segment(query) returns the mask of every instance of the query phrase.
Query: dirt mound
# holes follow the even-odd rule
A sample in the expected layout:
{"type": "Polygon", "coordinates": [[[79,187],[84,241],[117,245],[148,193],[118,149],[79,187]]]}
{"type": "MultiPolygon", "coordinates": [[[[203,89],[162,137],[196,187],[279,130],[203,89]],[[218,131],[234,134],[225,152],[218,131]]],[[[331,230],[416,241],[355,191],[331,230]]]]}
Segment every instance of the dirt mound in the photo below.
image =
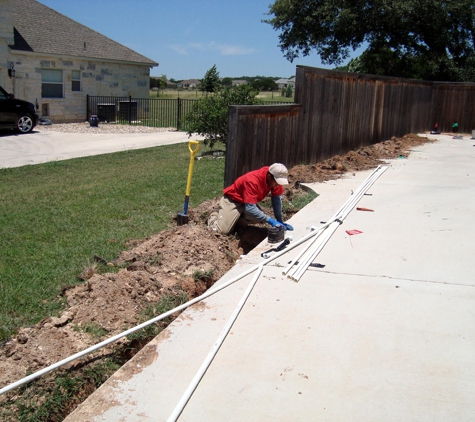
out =
{"type": "MultiPolygon", "coordinates": [[[[35,372],[45,367],[138,324],[144,320],[144,311],[156,305],[162,298],[184,294],[188,299],[200,295],[232,267],[239,256],[250,251],[267,236],[266,228],[252,226],[239,230],[235,236],[225,236],[215,233],[206,226],[207,216],[217,207],[218,199],[214,199],[189,210],[190,225],[174,228],[143,239],[130,241],[128,247],[112,264],[114,269],[101,264],[96,267],[86,268],[80,276],[85,282],[63,292],[68,305],[59,318],[54,317],[46,319],[31,327],[20,329],[15,337],[0,346],[0,386],[5,386],[20,379],[30,372],[35,372]]],[[[408,156],[411,147],[427,142],[426,138],[409,135],[402,138],[396,138],[312,165],[298,165],[289,170],[290,185],[286,189],[286,197],[291,198],[301,182],[320,182],[337,178],[347,172],[372,169],[386,159],[408,156]]],[[[128,348],[132,340],[125,338],[83,359],[88,361],[109,353],[113,348],[128,348]]],[[[21,390],[17,389],[0,397],[0,405],[5,409],[21,396],[21,390]]],[[[69,367],[79,366],[73,363],[69,367]]]]}
{"type": "Polygon", "coordinates": [[[0,383],[3,385],[23,377],[28,370],[34,371],[65,358],[98,342],[104,337],[111,337],[138,323],[142,311],[148,306],[159,301],[160,297],[183,291],[191,298],[201,294],[226,272],[235,262],[239,256],[238,239],[218,234],[204,226],[189,225],[174,228],[141,240],[132,241],[130,250],[124,251],[114,263],[115,267],[122,268],[116,273],[97,274],[97,269],[86,269],[83,278],[90,277],[84,284],[80,284],[65,291],[68,307],[59,318],[48,318],[32,327],[21,329],[16,337],[3,346],[0,358],[0,383]]]}
{"type": "Polygon", "coordinates": [[[363,147],[355,151],[351,151],[342,156],[338,155],[317,164],[311,165],[297,165],[289,170],[289,181],[294,182],[310,183],[321,182],[337,178],[347,172],[361,171],[374,168],[383,163],[385,159],[404,158],[408,156],[410,148],[427,142],[427,139],[414,135],[407,135],[401,138],[394,137],[390,140],[379,143],[374,145],[363,147]]]}

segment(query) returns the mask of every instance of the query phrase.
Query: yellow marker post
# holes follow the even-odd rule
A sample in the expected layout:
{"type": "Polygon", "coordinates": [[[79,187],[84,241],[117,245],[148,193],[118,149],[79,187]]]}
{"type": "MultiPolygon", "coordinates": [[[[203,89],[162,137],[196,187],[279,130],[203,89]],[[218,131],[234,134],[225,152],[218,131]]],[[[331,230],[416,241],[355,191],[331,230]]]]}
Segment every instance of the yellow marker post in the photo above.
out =
{"type": "Polygon", "coordinates": [[[183,213],[177,213],[177,225],[183,225],[188,223],[188,217],[187,213],[189,201],[190,191],[191,193],[191,185],[195,156],[199,149],[200,144],[199,141],[188,141],[188,148],[190,152],[190,160],[189,165],[187,182],[185,196],[185,200],[184,209],[183,213]],[[194,146],[194,148],[191,147],[194,146]]]}

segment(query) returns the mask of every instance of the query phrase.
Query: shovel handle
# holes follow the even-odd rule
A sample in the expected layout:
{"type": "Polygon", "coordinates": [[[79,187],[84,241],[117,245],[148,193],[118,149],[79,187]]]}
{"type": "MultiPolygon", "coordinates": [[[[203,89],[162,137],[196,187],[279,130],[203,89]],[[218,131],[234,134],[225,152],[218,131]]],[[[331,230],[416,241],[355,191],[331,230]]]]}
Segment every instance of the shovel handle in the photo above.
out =
{"type": "Polygon", "coordinates": [[[195,156],[198,151],[200,146],[200,142],[198,141],[189,141],[188,144],[188,148],[192,156],[193,157],[195,156]],[[195,145],[195,147],[193,150],[192,145],[195,145]]]}
{"type": "Polygon", "coordinates": [[[188,148],[190,152],[190,160],[189,165],[187,182],[185,194],[185,199],[184,210],[183,214],[186,215],[187,213],[188,206],[191,187],[192,176],[194,163],[194,158],[199,149],[200,143],[199,141],[189,141],[188,144],[188,148]],[[193,149],[192,146],[196,146],[193,149]]]}

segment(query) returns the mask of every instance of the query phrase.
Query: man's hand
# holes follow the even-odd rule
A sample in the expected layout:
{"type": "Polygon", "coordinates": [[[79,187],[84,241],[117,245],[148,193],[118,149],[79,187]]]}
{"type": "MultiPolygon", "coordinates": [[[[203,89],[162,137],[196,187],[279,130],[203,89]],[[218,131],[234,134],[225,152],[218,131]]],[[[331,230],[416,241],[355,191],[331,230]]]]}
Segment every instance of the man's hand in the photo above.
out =
{"type": "Polygon", "coordinates": [[[278,224],[279,222],[284,228],[284,230],[292,231],[294,230],[293,226],[292,226],[289,224],[285,223],[282,221],[278,220],[278,224]]]}
{"type": "Polygon", "coordinates": [[[292,226],[289,224],[284,223],[281,221],[276,220],[272,218],[269,218],[268,223],[273,227],[283,227],[284,229],[285,230],[292,231],[294,230],[292,226]]]}
{"type": "Polygon", "coordinates": [[[284,227],[284,224],[272,218],[269,218],[268,223],[273,227],[284,227]]]}
{"type": "Polygon", "coordinates": [[[294,230],[293,226],[290,226],[292,225],[286,223],[282,223],[284,227],[285,230],[292,231],[294,230]]]}

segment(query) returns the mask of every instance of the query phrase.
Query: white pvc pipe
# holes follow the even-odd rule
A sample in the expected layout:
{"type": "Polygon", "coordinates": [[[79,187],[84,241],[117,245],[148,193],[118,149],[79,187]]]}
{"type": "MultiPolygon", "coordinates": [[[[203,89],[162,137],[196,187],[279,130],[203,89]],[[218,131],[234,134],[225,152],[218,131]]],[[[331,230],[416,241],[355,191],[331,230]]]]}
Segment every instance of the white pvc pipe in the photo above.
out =
{"type": "MultiPolygon", "coordinates": [[[[73,355],[34,373],[20,380],[10,384],[0,389],[0,395],[5,393],[23,384],[31,381],[74,360],[84,356],[124,337],[163,319],[196,303],[227,287],[242,278],[253,272],[259,266],[254,266],[244,272],[238,276],[226,282],[221,285],[207,291],[203,294],[195,298],[137,326],[129,329],[73,355]]],[[[260,266],[276,258],[277,254],[264,261],[260,266]]]]}
{"type": "Polygon", "coordinates": [[[267,258],[259,264],[249,268],[239,275],[226,282],[207,291],[201,295],[167,312],[149,320],[135,327],[129,329],[73,355],[38,371],[26,377],[8,385],[0,389],[0,395],[1,395],[17,387],[33,380],[62,366],[68,363],[95,351],[128,335],[159,321],[200,301],[212,295],[225,288],[251,273],[261,266],[266,264],[286,253],[315,235],[314,231],[306,235],[297,241],[281,251],[267,258]]]}
{"type": "MultiPolygon", "coordinates": [[[[311,244],[312,246],[305,249],[295,258],[284,272],[284,275],[304,253],[307,252],[298,267],[294,267],[288,276],[296,281],[301,278],[309,265],[323,248],[339,225],[342,220],[351,210],[367,189],[366,185],[370,186],[370,181],[373,177],[373,173],[353,195],[337,213],[331,220],[316,230],[312,234],[317,237],[311,244]],[[322,238],[318,237],[323,233],[322,238]]],[[[258,270],[236,308],[196,374],[174,409],[167,422],[176,422],[190,399],[220,348],[248,298],[258,279],[263,269],[263,264],[259,264],[258,270]]]]}
{"type": "Polygon", "coordinates": [[[325,235],[321,239],[321,241],[317,244],[315,248],[309,251],[308,258],[299,265],[298,269],[290,278],[297,282],[298,282],[307,269],[309,265],[313,262],[318,254],[329,240],[338,227],[340,223],[334,222],[334,224],[329,227],[326,231],[325,235]]]}
{"type": "Polygon", "coordinates": [[[346,217],[353,208],[359,201],[364,194],[380,176],[383,172],[387,170],[387,166],[378,166],[372,173],[354,193],[349,199],[332,218],[331,227],[330,229],[327,228],[325,235],[313,244],[308,246],[306,250],[307,253],[298,265],[287,276],[297,282],[322,249],[338,226],[346,217]]]}
{"type": "MultiPolygon", "coordinates": [[[[376,173],[383,169],[383,173],[387,168],[387,167],[378,166],[364,182],[360,186],[337,212],[324,224],[314,231],[314,235],[320,236],[323,231],[332,224],[335,220],[340,219],[341,215],[348,210],[351,210],[354,205],[358,202],[362,195],[361,192],[363,192],[367,187],[370,182],[372,178],[377,178],[376,173]]],[[[316,241],[315,239],[312,243],[308,244],[299,254],[295,259],[291,261],[289,265],[284,269],[283,274],[284,275],[288,273],[303,254],[307,252],[307,250],[311,248],[316,241]]]]}
{"type": "MultiPolygon", "coordinates": [[[[241,274],[226,282],[221,285],[207,291],[202,295],[183,304],[167,312],[149,320],[137,326],[116,335],[84,350],[36,372],[26,377],[8,385],[0,389],[0,395],[1,395],[17,387],[33,380],[64,365],[99,349],[124,337],[161,320],[194,304],[214,294],[253,272],[262,265],[265,265],[318,234],[321,234],[322,228],[326,228],[331,224],[332,219],[320,228],[309,233],[294,243],[290,245],[285,249],[267,258],[259,264],[249,268],[241,274]]],[[[338,212],[333,220],[338,218],[338,213],[345,209],[345,204],[338,212]]],[[[377,172],[381,166],[380,166],[373,172],[377,172]]],[[[387,169],[386,166],[383,171],[387,169]]]]}
{"type": "Polygon", "coordinates": [[[224,327],[221,333],[216,341],[196,374],[173,411],[167,420],[167,422],[176,422],[198,385],[224,341],[248,298],[258,279],[263,269],[263,265],[261,263],[253,279],[247,288],[238,305],[224,327]]]}
{"type": "Polygon", "coordinates": [[[353,194],[350,198],[346,205],[340,210],[340,215],[336,218],[342,221],[344,219],[367,191],[375,182],[382,174],[383,172],[387,170],[386,166],[383,167],[379,166],[364,182],[353,194]]]}
{"type": "Polygon", "coordinates": [[[376,180],[387,168],[387,167],[378,166],[372,173],[359,187],[351,196],[335,215],[335,219],[340,219],[346,217],[348,214],[369,188],[376,180]]]}
{"type": "Polygon", "coordinates": [[[322,236],[318,238],[318,242],[315,243],[311,249],[307,250],[307,254],[303,257],[301,261],[288,275],[288,277],[295,281],[299,281],[302,275],[315,258],[314,251],[316,250],[320,251],[328,241],[340,223],[334,222],[331,226],[327,228],[322,236]]]}
{"type": "Polygon", "coordinates": [[[323,226],[319,228],[314,232],[315,239],[312,240],[307,247],[303,248],[301,252],[294,258],[284,270],[282,273],[284,275],[288,273],[292,268],[299,260],[303,254],[307,251],[308,247],[313,244],[323,231],[326,226],[323,226]]]}

